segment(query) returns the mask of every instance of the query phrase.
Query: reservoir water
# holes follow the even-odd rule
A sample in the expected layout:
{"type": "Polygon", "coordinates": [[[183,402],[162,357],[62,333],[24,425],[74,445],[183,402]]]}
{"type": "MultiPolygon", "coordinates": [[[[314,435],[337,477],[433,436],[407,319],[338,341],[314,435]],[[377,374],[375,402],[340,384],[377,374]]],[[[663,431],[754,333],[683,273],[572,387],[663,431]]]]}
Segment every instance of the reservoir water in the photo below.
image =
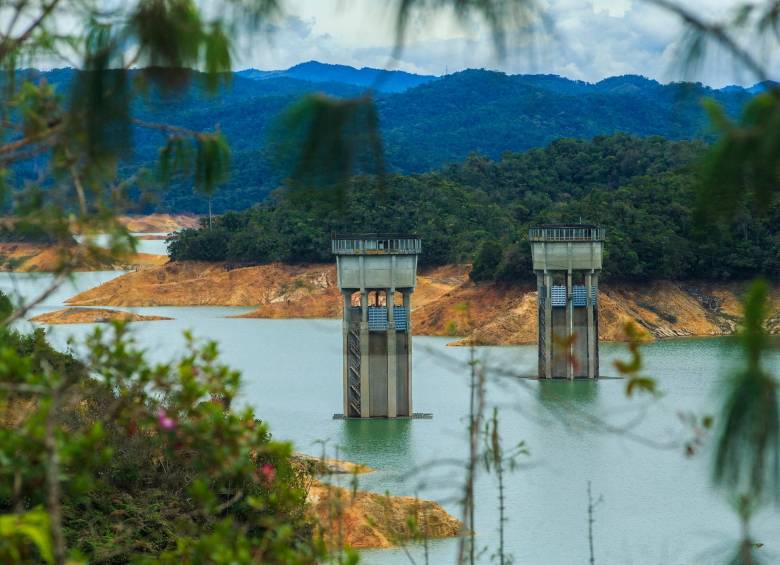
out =
{"type": "MultiPolygon", "coordinates": [[[[518,461],[522,464],[507,476],[507,550],[518,564],[565,565],[588,562],[587,484],[590,480],[594,496],[604,497],[595,510],[594,536],[596,564],[668,564],[723,563],[737,542],[739,524],[728,502],[709,486],[709,452],[706,445],[690,458],[681,444],[694,434],[681,422],[681,414],[715,414],[718,385],[734,355],[725,339],[688,339],[656,342],[643,348],[645,374],[657,378],[661,399],[626,398],[624,381],[607,379],[596,382],[539,382],[511,376],[534,373],[535,346],[479,347],[475,352],[485,365],[502,369],[488,372],[488,407],[498,406],[506,450],[523,440],[531,454],[518,461]]],[[[227,318],[249,308],[172,307],[131,309],[136,312],[169,316],[175,320],[133,325],[135,336],[155,360],[171,359],[183,348],[182,330],[190,329],[201,338],[218,340],[224,361],[244,373],[243,401],[254,406],[257,416],[269,423],[275,438],[293,441],[297,450],[319,455],[324,441],[329,454],[372,466],[377,472],[360,476],[360,488],[435,499],[456,516],[467,451],[466,420],[469,404],[468,349],[447,347],[448,339],[416,336],[414,342],[414,411],[434,413],[432,420],[344,421],[331,419],[334,412],[341,412],[341,333],[339,320],[272,320],[227,318]]],[[[476,531],[478,548],[487,547],[479,561],[487,563],[497,544],[498,511],[495,476],[481,473],[476,488],[476,531]]],[[[780,513],[767,508],[754,519],[754,537],[763,544],[767,563],[780,562],[780,513]]],[[[61,308],[67,297],[122,273],[81,273],[29,314],[61,308]]],[[[0,290],[32,297],[47,285],[49,275],[1,273],[0,290]]],[[[439,540],[428,543],[429,563],[454,563],[457,540],[439,540]]],[[[402,550],[363,551],[363,562],[374,564],[409,563],[402,550]]],[[[81,338],[92,329],[90,325],[49,327],[52,342],[64,348],[68,337],[81,338]]],[[[601,344],[602,374],[614,376],[613,359],[628,357],[624,344],[601,344]]],[[[425,561],[421,545],[408,548],[418,564],[425,561]]],[[[771,370],[780,371],[780,356],[771,358],[771,370]]]]}
{"type": "MultiPolygon", "coordinates": [[[[142,239],[146,237],[158,237],[165,238],[168,234],[164,232],[156,232],[154,233],[133,233],[132,235],[136,237],[137,252],[142,253],[158,255],[168,255],[167,245],[165,239],[142,239]]],[[[96,246],[108,247],[110,243],[109,237],[104,234],[90,236],[96,246]]],[[[84,237],[76,235],[74,239],[83,243],[84,237]]]]}

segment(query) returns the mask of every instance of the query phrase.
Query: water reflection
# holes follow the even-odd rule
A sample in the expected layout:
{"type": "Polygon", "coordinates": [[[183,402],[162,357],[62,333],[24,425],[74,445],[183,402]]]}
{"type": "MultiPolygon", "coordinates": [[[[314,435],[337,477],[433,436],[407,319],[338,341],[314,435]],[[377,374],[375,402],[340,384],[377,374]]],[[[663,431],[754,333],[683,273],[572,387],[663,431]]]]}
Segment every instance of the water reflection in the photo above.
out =
{"type": "Polygon", "coordinates": [[[574,406],[578,408],[589,408],[597,403],[599,392],[599,381],[592,379],[578,379],[574,380],[562,379],[541,379],[538,381],[537,394],[538,400],[549,407],[557,410],[564,409],[568,406],[574,406]]]}
{"type": "Polygon", "coordinates": [[[382,468],[391,471],[400,471],[408,466],[412,436],[415,422],[410,419],[352,419],[342,421],[341,432],[339,439],[339,448],[343,453],[344,457],[351,460],[360,460],[362,455],[376,460],[378,454],[381,458],[383,463],[382,468]]]}

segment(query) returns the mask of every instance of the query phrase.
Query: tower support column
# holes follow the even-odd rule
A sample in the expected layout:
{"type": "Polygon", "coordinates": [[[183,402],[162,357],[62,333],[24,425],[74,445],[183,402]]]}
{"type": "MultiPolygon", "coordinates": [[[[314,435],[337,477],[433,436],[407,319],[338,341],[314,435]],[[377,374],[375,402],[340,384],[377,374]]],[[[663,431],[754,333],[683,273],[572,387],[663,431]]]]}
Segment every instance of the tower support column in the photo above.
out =
{"type": "Polygon", "coordinates": [[[407,395],[408,415],[410,418],[413,414],[412,395],[412,330],[411,303],[411,298],[413,289],[409,288],[402,291],[403,300],[403,304],[406,316],[406,341],[407,345],[406,350],[406,385],[407,395]]]}
{"type": "Polygon", "coordinates": [[[588,378],[596,378],[595,357],[595,337],[596,337],[594,321],[594,311],[592,285],[592,273],[588,272],[585,276],[587,313],[587,340],[588,362],[588,378]]]}
{"type": "Polygon", "coordinates": [[[574,378],[574,360],[573,303],[572,273],[570,269],[567,273],[566,286],[566,330],[567,352],[566,375],[569,380],[574,378]]]}
{"type": "Polygon", "coordinates": [[[361,417],[365,418],[370,417],[370,381],[369,377],[370,359],[369,337],[368,316],[368,294],[365,289],[361,289],[361,311],[360,334],[360,343],[361,361],[360,365],[361,417]]]}
{"type": "Polygon", "coordinates": [[[537,310],[536,314],[537,318],[539,348],[537,354],[538,369],[537,374],[541,379],[546,375],[545,360],[545,351],[546,347],[545,340],[546,332],[544,310],[545,299],[544,292],[544,278],[541,272],[536,272],[537,286],[537,310]]]}
{"type": "Polygon", "coordinates": [[[593,320],[592,324],[594,337],[593,338],[593,355],[594,377],[598,379],[600,370],[599,363],[599,309],[598,296],[599,292],[598,288],[599,284],[599,272],[594,272],[591,277],[591,283],[594,289],[592,300],[592,312],[593,320]]]}
{"type": "Polygon", "coordinates": [[[387,397],[388,417],[393,418],[397,417],[397,356],[396,333],[396,326],[394,316],[394,300],[395,288],[389,288],[386,293],[386,298],[388,317],[387,344],[387,397]]]}
{"type": "Polygon", "coordinates": [[[544,378],[553,378],[552,356],[553,340],[552,301],[552,276],[549,272],[545,272],[543,276],[545,283],[545,304],[544,308],[545,326],[545,371],[544,378]]]}
{"type": "Polygon", "coordinates": [[[343,395],[344,415],[350,415],[349,398],[349,331],[351,308],[351,292],[346,290],[342,290],[343,304],[343,317],[342,321],[343,331],[343,395]]]}

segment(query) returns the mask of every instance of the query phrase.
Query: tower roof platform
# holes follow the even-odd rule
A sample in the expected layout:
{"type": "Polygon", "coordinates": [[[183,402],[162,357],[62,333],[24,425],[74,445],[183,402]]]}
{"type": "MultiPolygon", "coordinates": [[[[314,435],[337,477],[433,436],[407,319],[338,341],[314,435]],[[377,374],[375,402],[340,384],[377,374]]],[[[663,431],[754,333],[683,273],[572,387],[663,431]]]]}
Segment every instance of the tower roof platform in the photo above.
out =
{"type": "Polygon", "coordinates": [[[606,236],[606,232],[604,228],[590,224],[560,223],[562,224],[542,224],[534,227],[529,230],[529,241],[536,242],[570,242],[593,241],[604,241],[606,236]]]}
{"type": "Polygon", "coordinates": [[[332,252],[337,255],[419,255],[421,250],[421,240],[419,236],[407,234],[389,233],[334,233],[331,238],[332,252]]]}

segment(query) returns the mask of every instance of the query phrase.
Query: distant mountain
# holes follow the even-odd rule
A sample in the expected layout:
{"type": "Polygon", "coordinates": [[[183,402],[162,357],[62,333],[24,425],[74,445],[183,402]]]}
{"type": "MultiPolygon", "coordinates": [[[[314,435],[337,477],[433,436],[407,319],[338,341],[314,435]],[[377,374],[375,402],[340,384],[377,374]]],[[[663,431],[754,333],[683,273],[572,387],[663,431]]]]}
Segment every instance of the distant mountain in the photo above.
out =
{"type": "Polygon", "coordinates": [[[755,84],[749,87],[745,87],[737,85],[727,85],[719,90],[723,92],[735,92],[744,91],[753,94],[757,94],[773,88],[776,88],[780,83],[771,80],[767,80],[755,84]]]}
{"type": "Polygon", "coordinates": [[[239,76],[253,80],[263,80],[284,77],[297,79],[315,83],[332,82],[348,84],[365,88],[370,88],[379,92],[401,92],[436,79],[437,77],[429,75],[421,75],[395,70],[391,71],[366,67],[358,69],[350,66],[320,63],[316,61],[310,61],[293,66],[287,70],[267,71],[249,69],[237,72],[239,76]]]}
{"type": "Polygon", "coordinates": [[[585,139],[620,132],[644,136],[656,135],[675,140],[712,138],[708,119],[700,102],[704,96],[721,102],[730,115],[736,115],[751,95],[746,91],[723,93],[698,84],[680,83],[665,85],[636,76],[615,77],[593,84],[523,75],[511,76],[496,72],[470,70],[451,75],[400,94],[382,97],[377,101],[383,128],[388,163],[406,172],[417,172],[434,169],[444,163],[458,161],[473,152],[496,158],[509,149],[514,151],[544,146],[555,139],[565,137],[585,139]]]}
{"type": "Polygon", "coordinates": [[[658,82],[639,75],[623,75],[606,78],[600,81],[592,86],[592,90],[595,91],[616,94],[639,94],[657,90],[662,85],[658,82]]]}
{"type": "Polygon", "coordinates": [[[776,88],[780,83],[771,80],[767,80],[756,84],[751,87],[747,88],[746,90],[751,93],[757,94],[773,88],[776,88]]]}
{"type": "MultiPolygon", "coordinates": [[[[629,75],[609,78],[594,84],[551,75],[514,75],[482,70],[468,70],[425,82],[402,92],[379,92],[376,97],[388,169],[405,173],[429,171],[461,160],[475,152],[496,159],[506,152],[545,146],[557,138],[586,139],[621,132],[642,136],[660,136],[671,140],[714,139],[700,99],[707,96],[721,103],[729,115],[737,115],[756,87],[715,90],[696,83],[662,84],[644,77],[629,75]]],[[[251,79],[248,72],[234,73],[216,93],[209,93],[197,72],[187,93],[174,97],[151,93],[137,108],[139,118],[203,131],[218,126],[230,141],[233,165],[230,179],[213,200],[214,210],[243,209],[260,201],[281,182],[283,174],[267,147],[268,135],[275,118],[305,93],[316,91],[339,97],[353,96],[366,91],[360,84],[340,82],[367,70],[308,63],[294,67],[296,76],[288,76],[286,71],[251,79]],[[311,80],[301,80],[307,68],[311,80]]],[[[153,164],[164,137],[158,132],[138,128],[134,130],[134,154],[122,165],[127,172],[143,164],[153,164]]],[[[194,194],[188,183],[175,184],[164,196],[159,208],[174,211],[204,212],[206,200],[194,194]]],[[[71,69],[44,72],[31,71],[59,88],[66,95],[76,73],[71,69]]],[[[18,174],[19,182],[35,174],[34,163],[18,174]]]]}

